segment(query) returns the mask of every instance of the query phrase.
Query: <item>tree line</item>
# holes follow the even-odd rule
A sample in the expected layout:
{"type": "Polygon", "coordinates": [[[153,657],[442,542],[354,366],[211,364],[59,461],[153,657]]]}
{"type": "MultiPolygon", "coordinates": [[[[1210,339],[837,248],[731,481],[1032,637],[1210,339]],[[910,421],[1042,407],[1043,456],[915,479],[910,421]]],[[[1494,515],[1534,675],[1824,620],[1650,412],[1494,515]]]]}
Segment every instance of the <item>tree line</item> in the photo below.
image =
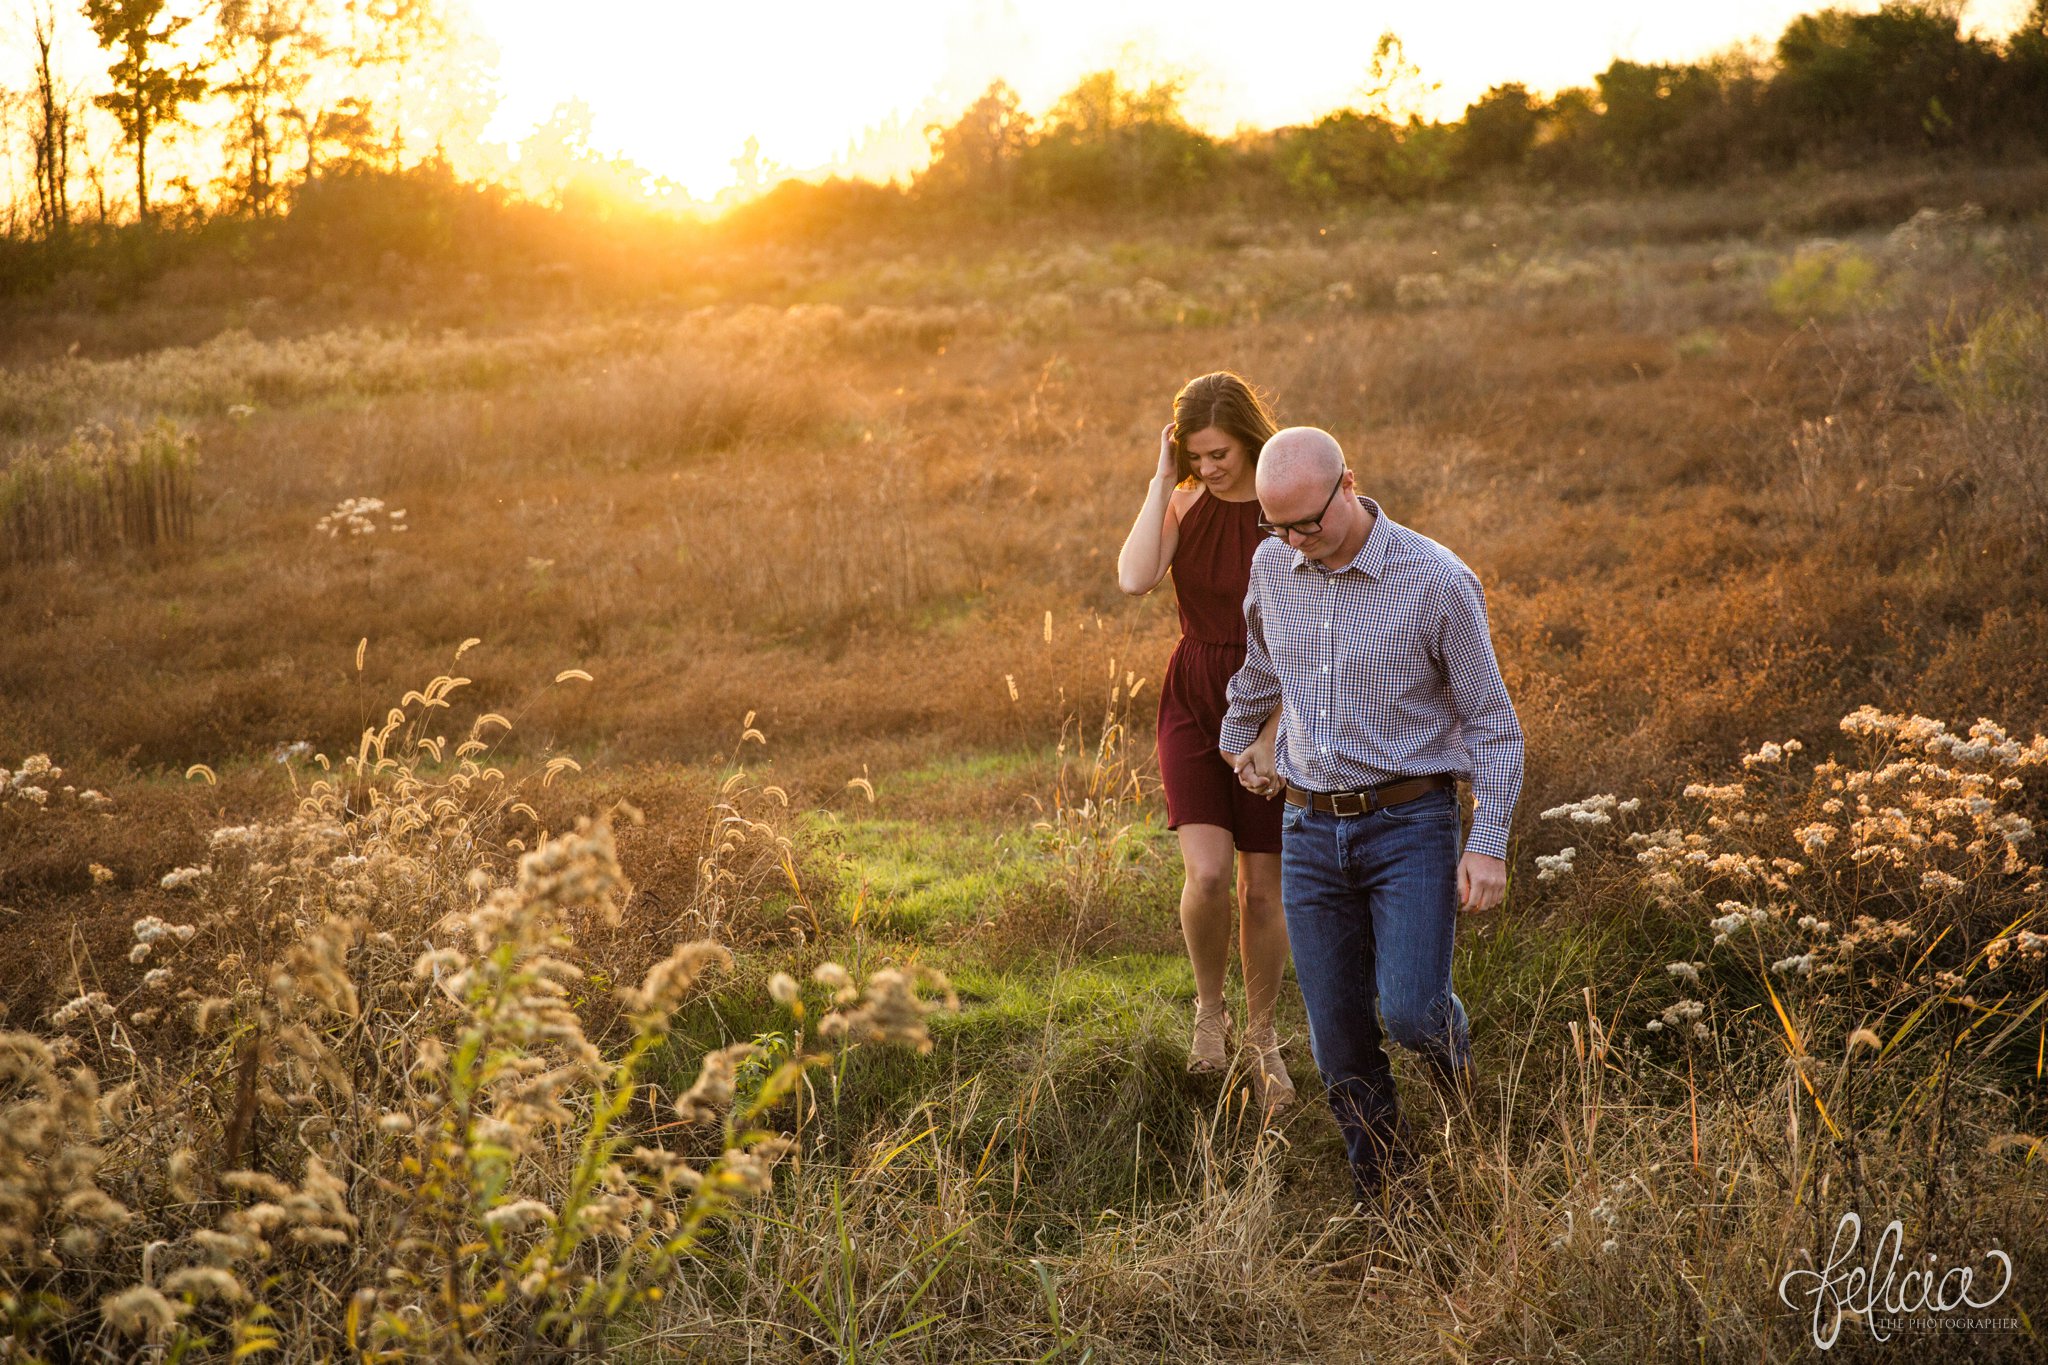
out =
{"type": "MultiPolygon", "coordinates": [[[[1558,186],[1693,184],[1798,164],[1925,152],[1989,158],[2048,152],[2048,0],[2034,0],[2020,26],[2000,39],[1964,33],[1960,0],[1893,0],[1868,13],[1829,8],[1800,16],[1771,44],[1679,64],[1614,61],[1589,84],[1542,97],[1518,83],[1494,86],[1452,120],[1426,120],[1408,111],[1429,88],[1391,33],[1362,58],[1358,100],[1311,123],[1217,138],[1190,123],[1177,79],[1136,83],[1111,70],[1087,75],[1037,117],[999,80],[951,123],[929,128],[930,164],[905,184],[785,182],[728,217],[735,229],[806,230],[936,216],[994,218],[1073,209],[1129,212],[1211,201],[1327,203],[1417,199],[1504,179],[1558,186]]],[[[0,114],[26,130],[32,188],[11,210],[0,273],[19,283],[58,256],[76,227],[166,226],[152,154],[167,134],[208,120],[202,149],[216,164],[210,185],[175,182],[169,208],[178,226],[284,220],[325,196],[328,214],[369,215],[392,245],[404,248],[411,216],[499,214],[517,196],[504,189],[459,184],[417,115],[424,99],[479,126],[491,107],[481,72],[441,0],[82,0],[79,10],[104,58],[104,76],[89,89],[67,85],[53,56],[65,0],[27,0],[33,64],[29,88],[0,93],[0,114]],[[86,107],[109,114],[115,133],[86,146],[86,107]]],[[[568,175],[611,187],[644,182],[637,168],[594,152],[573,118],[558,112],[553,138],[568,175]]],[[[574,192],[558,186],[549,202],[574,204],[574,192]]]]}
{"type": "Polygon", "coordinates": [[[105,228],[132,205],[134,222],[157,225],[162,206],[151,154],[174,132],[191,131],[202,108],[213,115],[210,138],[218,172],[208,186],[177,180],[175,202],[181,215],[220,212],[265,217],[285,210],[296,193],[334,168],[398,169],[420,158],[407,139],[424,89],[446,105],[478,93],[476,82],[462,79],[451,12],[436,0],[214,0],[180,6],[169,0],[85,0],[76,6],[105,61],[102,78],[83,88],[67,79],[57,53],[69,7],[57,0],[24,0],[32,62],[28,89],[0,91],[0,115],[25,132],[27,157],[33,163],[32,190],[9,207],[8,234],[61,243],[81,221],[105,228]],[[88,146],[88,107],[109,114],[118,140],[111,146],[88,146]],[[74,202],[83,188],[92,202],[74,202]]]}
{"type": "Polygon", "coordinates": [[[1427,121],[1399,109],[1422,83],[1393,34],[1383,36],[1369,62],[1360,102],[1308,124],[1218,140],[1192,127],[1182,115],[1179,84],[1167,80],[1136,90],[1108,71],[1085,78],[1041,119],[1027,116],[1008,86],[997,82],[952,125],[930,129],[932,163],[913,184],[912,195],[997,215],[1056,203],[1111,207],[1191,200],[1220,188],[1313,201],[1421,198],[1480,180],[1515,178],[1562,186],[1695,184],[1798,164],[1917,153],[2002,156],[2048,152],[2048,0],[2035,0],[2020,27],[2001,40],[1964,34],[1956,0],[1895,0],[1870,13],[1828,8],[1795,18],[1769,49],[1738,50],[1688,63],[1614,61],[1589,84],[1541,98],[1519,83],[1490,88],[1453,121],[1427,121]]]}

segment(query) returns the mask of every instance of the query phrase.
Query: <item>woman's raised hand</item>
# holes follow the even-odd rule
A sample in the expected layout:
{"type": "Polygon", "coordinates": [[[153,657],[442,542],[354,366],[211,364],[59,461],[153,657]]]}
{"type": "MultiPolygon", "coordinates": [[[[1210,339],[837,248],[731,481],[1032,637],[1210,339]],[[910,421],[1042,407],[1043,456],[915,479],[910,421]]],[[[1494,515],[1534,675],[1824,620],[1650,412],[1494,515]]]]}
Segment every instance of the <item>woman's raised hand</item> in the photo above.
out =
{"type": "Polygon", "coordinates": [[[1177,485],[1180,480],[1174,441],[1174,422],[1168,422],[1161,430],[1159,462],[1154,478],[1170,488],[1177,485]]]}

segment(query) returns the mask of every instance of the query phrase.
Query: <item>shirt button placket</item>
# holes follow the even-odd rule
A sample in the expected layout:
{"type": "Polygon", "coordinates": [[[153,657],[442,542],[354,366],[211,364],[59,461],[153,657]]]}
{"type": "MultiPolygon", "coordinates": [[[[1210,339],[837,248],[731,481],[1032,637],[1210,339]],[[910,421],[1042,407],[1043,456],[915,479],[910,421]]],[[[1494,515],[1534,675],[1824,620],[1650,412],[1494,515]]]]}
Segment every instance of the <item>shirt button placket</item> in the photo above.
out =
{"type": "MultiPolygon", "coordinates": [[[[1324,579],[1324,623],[1325,657],[1321,712],[1326,733],[1334,741],[1334,723],[1329,719],[1331,712],[1338,709],[1336,695],[1337,634],[1333,627],[1338,581],[1333,573],[1324,579]]],[[[1348,878],[1351,873],[1349,835],[1355,832],[1352,827],[1358,822],[1340,820],[1335,836],[1339,876],[1348,878]]],[[[1324,751],[1325,787],[1333,790],[1344,786],[1337,758],[1331,756],[1327,746],[1324,751]]]]}
{"type": "Polygon", "coordinates": [[[1326,788],[1334,786],[1334,766],[1330,761],[1330,742],[1334,738],[1329,720],[1329,712],[1334,700],[1334,664],[1336,660],[1336,639],[1330,612],[1329,596],[1334,582],[1327,574],[1322,580],[1325,591],[1325,618],[1322,623],[1324,646],[1324,678],[1317,728],[1321,742],[1319,746],[1323,783],[1326,788]]]}

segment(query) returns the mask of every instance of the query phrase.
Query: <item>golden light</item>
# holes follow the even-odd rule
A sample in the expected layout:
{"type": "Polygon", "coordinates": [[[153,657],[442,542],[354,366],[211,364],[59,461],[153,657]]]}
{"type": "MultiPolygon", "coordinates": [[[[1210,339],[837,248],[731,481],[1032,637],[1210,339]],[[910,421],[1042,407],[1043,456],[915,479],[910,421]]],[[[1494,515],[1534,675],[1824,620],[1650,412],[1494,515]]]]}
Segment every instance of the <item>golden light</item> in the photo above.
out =
{"type": "MultiPolygon", "coordinates": [[[[1616,56],[1645,61],[1690,59],[1750,38],[1773,39],[1793,16],[1822,7],[1820,0],[1727,0],[1716,6],[1644,5],[1624,0],[1545,6],[1502,0],[1435,6],[1283,0],[1257,5],[1198,0],[1105,4],[1097,0],[880,0],[857,6],[814,1],[754,7],[628,0],[587,0],[573,7],[541,0],[477,0],[475,18],[498,47],[501,104],[485,136],[515,145],[566,100],[588,102],[593,147],[631,160],[705,198],[736,183],[735,162],[752,136],[768,169],[810,174],[831,170],[880,178],[911,172],[925,161],[924,126],[950,120],[998,76],[1015,86],[1029,111],[1043,112],[1080,74],[1114,64],[1144,74],[1185,74],[1190,117],[1213,132],[1302,121],[1357,100],[1375,38],[1392,28],[1434,89],[1423,103],[1424,114],[1451,118],[1490,84],[1519,80],[1542,93],[1584,82],[1616,56]]],[[[2023,14],[2027,0],[1973,0],[1964,22],[2002,36],[2023,14]]]]}

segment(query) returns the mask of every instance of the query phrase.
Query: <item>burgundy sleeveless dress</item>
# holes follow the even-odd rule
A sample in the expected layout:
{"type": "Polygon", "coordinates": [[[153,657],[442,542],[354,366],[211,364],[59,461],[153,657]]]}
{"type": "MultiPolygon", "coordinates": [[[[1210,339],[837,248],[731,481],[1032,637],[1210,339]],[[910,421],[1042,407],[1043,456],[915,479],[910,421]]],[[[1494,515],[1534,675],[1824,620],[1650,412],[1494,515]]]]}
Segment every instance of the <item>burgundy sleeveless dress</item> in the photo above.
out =
{"type": "Polygon", "coordinates": [[[1182,634],[1168,664],[1159,700],[1157,750],[1171,829],[1186,824],[1212,824],[1232,831],[1239,852],[1279,853],[1281,849],[1281,799],[1256,796],[1244,789],[1218,749],[1228,683],[1245,659],[1244,605],[1252,556],[1261,539],[1258,501],[1224,502],[1204,492],[1182,518],[1172,569],[1182,634]]]}

